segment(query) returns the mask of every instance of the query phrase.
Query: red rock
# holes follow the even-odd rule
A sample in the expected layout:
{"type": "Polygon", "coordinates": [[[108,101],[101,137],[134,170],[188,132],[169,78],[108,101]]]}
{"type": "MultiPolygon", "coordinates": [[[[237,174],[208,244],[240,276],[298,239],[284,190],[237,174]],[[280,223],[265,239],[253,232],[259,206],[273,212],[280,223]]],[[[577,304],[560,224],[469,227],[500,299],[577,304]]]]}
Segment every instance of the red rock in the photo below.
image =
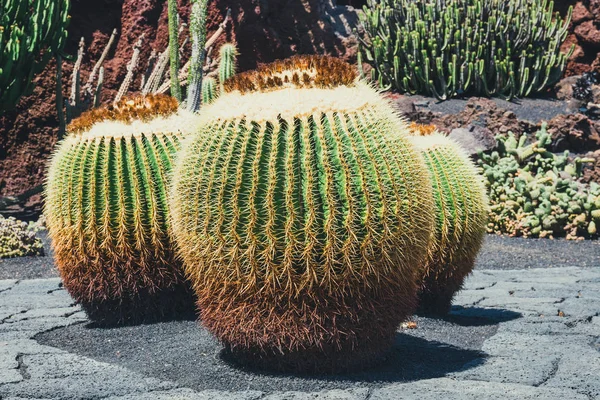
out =
{"type": "Polygon", "coordinates": [[[585,43],[590,44],[596,46],[600,46],[600,31],[597,26],[595,22],[590,20],[591,21],[586,21],[579,25],[575,29],[575,33],[578,39],[585,43]]]}
{"type": "MultiPolygon", "coordinates": [[[[239,70],[254,69],[260,63],[265,63],[297,53],[327,53],[354,62],[356,55],[356,43],[337,20],[351,20],[356,17],[351,7],[334,7],[332,0],[218,0],[210,2],[207,27],[210,34],[218,28],[228,7],[232,9],[232,28],[216,44],[216,48],[225,41],[236,42],[239,52],[239,70]]],[[[65,50],[66,54],[76,54],[79,40],[82,35],[88,44],[82,66],[81,74],[84,84],[95,62],[100,56],[113,29],[117,28],[119,32],[117,42],[105,63],[105,78],[102,101],[107,102],[112,100],[126,73],[126,68],[133,51],[133,45],[143,33],[144,37],[138,72],[146,68],[146,61],[152,50],[163,51],[168,41],[166,0],[98,0],[94,1],[72,1],[71,18],[68,43],[65,50]]],[[[45,174],[47,159],[57,141],[58,121],[55,105],[55,64],[51,63],[36,79],[37,85],[32,95],[23,98],[15,109],[0,115],[0,196],[20,193],[42,182],[45,174]]],[[[65,97],[69,88],[72,62],[63,62],[63,87],[65,97]]],[[[181,20],[185,22],[189,19],[190,1],[179,0],[181,20]]],[[[345,0],[345,6],[361,6],[365,0],[345,0]]],[[[139,80],[132,85],[132,90],[139,89],[139,80]]],[[[183,59],[190,53],[188,45],[183,59]]]]}
{"type": "Polygon", "coordinates": [[[590,11],[586,7],[582,1],[578,1],[573,7],[572,22],[574,24],[579,24],[585,21],[593,19],[594,17],[590,11]]]}
{"type": "Polygon", "coordinates": [[[591,13],[596,20],[600,19],[600,0],[588,0],[588,8],[591,13]]]}
{"type": "Polygon", "coordinates": [[[552,136],[552,143],[551,147],[553,152],[560,152],[567,150],[578,153],[583,153],[600,149],[600,137],[599,130],[600,126],[583,114],[567,114],[557,116],[548,122],[548,127],[547,132],[552,136]]]}
{"type": "Polygon", "coordinates": [[[583,49],[579,43],[576,34],[569,34],[563,43],[561,47],[561,52],[566,54],[570,51],[572,46],[575,46],[572,54],[569,60],[576,62],[584,58],[585,54],[583,49]]]}

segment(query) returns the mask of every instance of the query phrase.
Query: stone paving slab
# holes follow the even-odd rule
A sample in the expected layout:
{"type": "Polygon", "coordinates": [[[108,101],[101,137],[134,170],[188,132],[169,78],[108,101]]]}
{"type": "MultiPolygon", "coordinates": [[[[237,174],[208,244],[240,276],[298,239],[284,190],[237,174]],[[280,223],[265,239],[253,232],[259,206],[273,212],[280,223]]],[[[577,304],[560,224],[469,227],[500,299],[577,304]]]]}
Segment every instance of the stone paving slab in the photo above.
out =
{"type": "MultiPolygon", "coordinates": [[[[195,400],[214,399],[237,400],[316,400],[458,399],[600,399],[600,268],[563,267],[548,269],[498,270],[476,270],[468,280],[463,291],[457,295],[452,315],[455,321],[484,313],[497,316],[496,327],[468,331],[487,335],[479,342],[483,357],[469,362],[441,377],[379,382],[375,385],[359,382],[349,383],[345,388],[314,391],[291,390],[240,390],[230,391],[203,389],[201,382],[193,388],[187,387],[176,379],[163,379],[112,363],[100,361],[70,351],[42,344],[35,339],[42,334],[88,322],[86,316],[60,286],[58,278],[17,281],[0,279],[0,399],[109,399],[113,400],[172,399],[195,400]]],[[[461,337],[451,338],[452,334],[467,332],[458,325],[449,332],[440,331],[428,336],[427,326],[402,333],[416,336],[419,340],[440,342],[439,346],[461,346],[461,337]]]]}

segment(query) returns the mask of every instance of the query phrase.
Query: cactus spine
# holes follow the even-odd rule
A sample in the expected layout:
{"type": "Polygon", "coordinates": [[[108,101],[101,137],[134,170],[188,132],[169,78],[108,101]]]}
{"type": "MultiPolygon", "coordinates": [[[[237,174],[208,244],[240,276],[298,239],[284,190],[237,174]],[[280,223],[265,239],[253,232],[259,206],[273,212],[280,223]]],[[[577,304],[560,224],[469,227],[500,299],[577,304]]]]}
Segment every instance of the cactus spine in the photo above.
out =
{"type": "Polygon", "coordinates": [[[191,124],[190,118],[183,114],[168,115],[176,111],[178,103],[168,96],[153,96],[135,100],[123,100],[115,106],[85,113],[69,127],[70,133],[59,146],[52,160],[46,185],[45,216],[55,252],[56,263],[66,288],[75,299],[80,302],[92,320],[109,324],[152,320],[188,311],[193,302],[178,262],[173,253],[168,231],[169,227],[166,188],[175,152],[179,149],[183,134],[191,124]],[[146,122],[136,117],[144,107],[148,110],[146,122]],[[106,117],[104,122],[98,114],[103,111],[106,117]]]}
{"type": "Polygon", "coordinates": [[[34,76],[43,70],[51,58],[59,53],[62,49],[66,40],[69,20],[68,12],[70,8],[70,0],[3,0],[0,10],[0,63],[0,110],[6,110],[12,108],[22,95],[26,94],[32,89],[31,81],[34,76]]]}
{"type": "Polygon", "coordinates": [[[371,78],[382,87],[391,87],[402,92],[428,94],[442,99],[469,94],[477,94],[486,96],[521,97],[540,92],[553,85],[561,78],[570,54],[561,53],[560,48],[568,33],[572,11],[571,7],[565,20],[553,12],[553,1],[543,0],[368,0],[361,17],[365,31],[360,44],[361,59],[373,66],[371,78]]]}
{"type": "Polygon", "coordinates": [[[436,222],[432,237],[429,260],[424,270],[419,302],[419,309],[425,313],[444,314],[449,312],[453,296],[461,288],[465,277],[472,271],[476,256],[481,246],[486,231],[488,207],[488,202],[483,181],[475,166],[458,144],[438,132],[427,136],[416,136],[411,139],[416,147],[420,149],[430,174],[435,204],[436,222]]]}
{"type": "Polygon", "coordinates": [[[331,371],[362,366],[378,358],[392,344],[398,324],[412,312],[416,299],[418,269],[425,258],[433,219],[433,203],[427,171],[406,135],[407,129],[377,92],[357,81],[353,68],[338,60],[312,56],[277,62],[257,71],[237,75],[224,84],[228,92],[203,111],[201,130],[186,142],[174,171],[170,200],[174,235],[184,261],[186,273],[195,288],[203,323],[240,360],[270,368],[331,371]]]}

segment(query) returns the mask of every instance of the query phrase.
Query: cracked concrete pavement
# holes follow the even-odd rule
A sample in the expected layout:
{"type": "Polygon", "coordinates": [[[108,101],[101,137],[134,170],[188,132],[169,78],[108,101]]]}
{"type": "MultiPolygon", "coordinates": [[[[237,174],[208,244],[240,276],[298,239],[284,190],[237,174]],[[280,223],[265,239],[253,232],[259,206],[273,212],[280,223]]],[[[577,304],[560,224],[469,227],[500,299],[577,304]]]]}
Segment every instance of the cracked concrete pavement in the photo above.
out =
{"type": "MultiPolygon", "coordinates": [[[[103,350],[101,340],[116,340],[127,332],[126,340],[134,347],[145,330],[159,329],[174,337],[179,331],[183,347],[191,328],[201,336],[208,334],[190,320],[177,326],[169,332],[170,323],[103,331],[90,325],[85,315],[61,287],[58,278],[24,280],[0,280],[0,399],[104,399],[119,400],[158,399],[228,399],[232,400],[277,399],[381,400],[386,399],[600,399],[600,268],[557,267],[518,270],[476,270],[457,297],[450,318],[443,322],[416,317],[417,329],[400,328],[401,341],[396,348],[398,354],[387,368],[404,369],[407,373],[367,379],[364,375],[350,379],[277,376],[263,376],[238,369],[219,360],[218,344],[207,344],[210,354],[190,354],[187,348],[183,357],[196,357],[193,363],[173,374],[159,373],[163,368],[148,367],[154,354],[120,359],[106,342],[107,355],[92,351],[87,356],[80,342],[59,339],[74,335],[92,335],[88,345],[103,350]],[[423,362],[414,356],[403,359],[402,354],[415,346],[422,346],[428,351],[423,362]],[[447,364],[448,348],[462,356],[447,364]],[[202,368],[214,368],[212,378],[203,380],[202,368]],[[452,366],[432,373],[426,371],[434,364],[452,366]],[[463,343],[461,329],[472,337],[463,343]]],[[[138,354],[153,343],[146,343],[133,351],[138,354]]],[[[165,346],[160,340],[155,346],[165,346]]]]}

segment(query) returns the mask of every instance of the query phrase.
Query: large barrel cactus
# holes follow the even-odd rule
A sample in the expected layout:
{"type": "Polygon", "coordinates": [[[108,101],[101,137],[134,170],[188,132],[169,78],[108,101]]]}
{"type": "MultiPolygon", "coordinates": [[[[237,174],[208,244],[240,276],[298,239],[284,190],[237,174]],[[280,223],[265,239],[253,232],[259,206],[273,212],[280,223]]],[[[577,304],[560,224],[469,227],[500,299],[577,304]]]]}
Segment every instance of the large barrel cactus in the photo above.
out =
{"type": "Polygon", "coordinates": [[[177,102],[168,96],[150,96],[145,98],[121,100],[116,106],[87,112],[69,126],[69,135],[59,146],[52,160],[46,184],[46,203],[45,214],[55,253],[55,260],[66,289],[81,304],[92,320],[107,324],[146,321],[175,316],[193,309],[194,302],[191,290],[186,284],[180,264],[175,257],[170,239],[166,189],[174,157],[186,130],[192,126],[193,116],[181,111],[177,113],[177,102]]]}
{"type": "Polygon", "coordinates": [[[417,151],[410,145],[406,125],[394,115],[387,103],[371,88],[358,82],[351,66],[331,58],[311,56],[277,62],[256,71],[240,74],[224,83],[226,93],[204,109],[200,131],[186,142],[175,167],[170,199],[174,234],[184,262],[186,272],[195,289],[203,323],[237,360],[272,369],[314,371],[336,371],[367,365],[391,347],[398,324],[412,312],[416,304],[418,271],[424,261],[433,222],[433,202],[428,174],[417,151]]]}
{"type": "Polygon", "coordinates": [[[488,207],[488,202],[482,179],[475,166],[458,144],[440,133],[434,133],[426,136],[416,136],[411,139],[416,147],[421,150],[432,181],[435,206],[435,226],[432,237],[429,260],[423,272],[419,303],[419,310],[425,313],[445,314],[449,311],[454,294],[460,289],[466,276],[472,271],[476,256],[481,246],[486,230],[488,207]]]}

